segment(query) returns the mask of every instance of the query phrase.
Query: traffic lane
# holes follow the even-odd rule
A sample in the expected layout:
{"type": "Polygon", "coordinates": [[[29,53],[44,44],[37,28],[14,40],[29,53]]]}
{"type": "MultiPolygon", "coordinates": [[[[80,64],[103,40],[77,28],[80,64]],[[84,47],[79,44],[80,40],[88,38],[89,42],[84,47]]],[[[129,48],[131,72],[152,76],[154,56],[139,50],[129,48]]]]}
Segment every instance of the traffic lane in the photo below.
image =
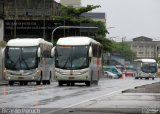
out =
{"type": "Polygon", "coordinates": [[[106,94],[107,93],[108,94],[126,87],[130,86],[141,85],[139,84],[141,81],[141,84],[151,83],[154,81],[152,80],[135,80],[132,78],[126,78],[125,80],[113,79],[103,79],[99,81],[99,86],[86,87],[86,86],[81,85],[71,86],[67,86],[59,87],[57,82],[52,83],[52,85],[36,86],[4,86],[0,87],[0,90],[3,91],[4,87],[8,88],[6,89],[8,94],[3,94],[5,93],[1,92],[0,96],[0,107],[4,106],[9,107],[28,107],[53,108],[65,108],[73,106],[76,104],[81,103],[87,102],[87,101],[95,98],[100,97],[106,94]]]}
{"type": "Polygon", "coordinates": [[[160,93],[158,89],[153,89],[156,87],[160,87],[160,82],[156,82],[158,83],[154,83],[146,85],[136,87],[133,89],[126,90],[119,94],[115,94],[114,96],[103,97],[98,99],[91,100],[85,103],[77,105],[69,109],[61,110],[61,113],[63,114],[64,113],[68,114],[70,112],[81,114],[82,112],[85,113],[92,114],[90,113],[95,112],[99,114],[104,113],[116,113],[131,114],[150,113],[154,113],[159,114],[160,112],[160,93]]]}

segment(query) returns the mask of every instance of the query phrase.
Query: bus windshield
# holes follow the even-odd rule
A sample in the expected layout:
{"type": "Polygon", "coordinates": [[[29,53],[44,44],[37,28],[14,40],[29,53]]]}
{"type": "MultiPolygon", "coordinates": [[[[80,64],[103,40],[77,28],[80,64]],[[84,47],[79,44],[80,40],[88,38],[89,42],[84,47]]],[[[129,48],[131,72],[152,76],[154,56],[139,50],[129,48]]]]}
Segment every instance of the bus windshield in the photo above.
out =
{"type": "Polygon", "coordinates": [[[6,57],[5,60],[5,67],[12,70],[27,70],[36,68],[38,65],[37,50],[39,48],[35,47],[6,47],[5,56],[6,57]]]}
{"type": "Polygon", "coordinates": [[[58,46],[56,47],[55,60],[55,67],[65,69],[78,69],[87,68],[89,65],[89,59],[88,54],[89,46],[84,46],[84,45],[82,46],[58,46]]]}
{"type": "Polygon", "coordinates": [[[157,69],[157,64],[155,63],[142,63],[142,71],[146,73],[156,73],[157,69]]]}

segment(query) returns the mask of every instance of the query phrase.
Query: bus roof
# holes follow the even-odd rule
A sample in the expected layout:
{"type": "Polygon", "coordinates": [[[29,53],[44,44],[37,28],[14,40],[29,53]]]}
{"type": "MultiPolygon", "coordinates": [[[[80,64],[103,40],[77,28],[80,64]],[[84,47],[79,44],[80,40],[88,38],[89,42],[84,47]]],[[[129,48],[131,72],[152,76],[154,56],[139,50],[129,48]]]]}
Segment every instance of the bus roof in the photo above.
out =
{"type": "Polygon", "coordinates": [[[52,43],[48,42],[41,38],[15,38],[17,39],[12,39],[8,41],[7,46],[37,46],[42,43],[43,44],[54,45],[52,43]]]}
{"type": "Polygon", "coordinates": [[[73,37],[65,37],[61,38],[57,41],[57,45],[89,45],[91,43],[99,44],[100,46],[100,43],[93,39],[89,37],[75,36],[71,36],[73,37]]]}
{"type": "Polygon", "coordinates": [[[149,62],[154,63],[157,61],[154,59],[137,59],[133,61],[145,62],[149,62]]]}

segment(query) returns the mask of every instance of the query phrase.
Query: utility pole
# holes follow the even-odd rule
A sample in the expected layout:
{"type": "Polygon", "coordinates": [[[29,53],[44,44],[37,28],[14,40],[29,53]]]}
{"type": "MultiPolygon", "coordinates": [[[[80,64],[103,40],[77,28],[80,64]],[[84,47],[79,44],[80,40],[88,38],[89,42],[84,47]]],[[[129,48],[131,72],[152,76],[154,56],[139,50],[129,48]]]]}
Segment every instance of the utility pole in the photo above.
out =
{"type": "Polygon", "coordinates": [[[16,23],[17,13],[17,1],[15,0],[14,7],[15,7],[15,11],[14,24],[14,38],[16,38],[16,29],[17,21],[16,23]]]}
{"type": "Polygon", "coordinates": [[[45,0],[43,2],[44,7],[43,5],[43,39],[45,39],[45,10],[46,12],[45,7],[45,0]]]}
{"type": "Polygon", "coordinates": [[[124,46],[124,39],[127,37],[122,37],[122,53],[121,54],[123,55],[121,55],[123,58],[124,46]]]}

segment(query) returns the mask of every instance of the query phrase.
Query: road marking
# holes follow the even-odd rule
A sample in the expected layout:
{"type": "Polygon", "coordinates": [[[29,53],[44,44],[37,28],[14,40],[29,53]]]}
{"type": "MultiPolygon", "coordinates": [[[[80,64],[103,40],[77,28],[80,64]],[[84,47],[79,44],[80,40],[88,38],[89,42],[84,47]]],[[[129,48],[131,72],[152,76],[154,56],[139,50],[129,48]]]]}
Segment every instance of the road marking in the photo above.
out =
{"type": "MultiPolygon", "coordinates": [[[[109,96],[111,95],[120,93],[125,90],[129,89],[133,89],[137,86],[136,85],[132,86],[119,90],[115,91],[114,91],[110,93],[105,94],[100,96],[89,99],[83,101],[69,106],[63,108],[62,106],[62,109],[49,111],[43,114],[48,114],[55,113],[59,111],[65,110],[65,109],[69,108],[82,104],[90,101],[93,100],[104,97],[109,96]]],[[[143,84],[137,85],[140,86],[148,84],[151,84],[149,83],[145,83],[143,84]]],[[[153,83],[160,82],[159,80],[158,80],[153,83]]]]}
{"type": "MultiPolygon", "coordinates": [[[[59,111],[65,110],[65,109],[73,107],[87,102],[93,100],[103,97],[113,95],[111,94],[116,94],[121,93],[122,90],[117,90],[119,91],[116,91],[106,94],[96,97],[89,99],[83,101],[69,106],[63,108],[58,110],[54,110],[46,112],[45,114],[49,114],[58,112],[59,111]]],[[[123,90],[124,90],[124,89],[123,88],[123,90]]]]}

